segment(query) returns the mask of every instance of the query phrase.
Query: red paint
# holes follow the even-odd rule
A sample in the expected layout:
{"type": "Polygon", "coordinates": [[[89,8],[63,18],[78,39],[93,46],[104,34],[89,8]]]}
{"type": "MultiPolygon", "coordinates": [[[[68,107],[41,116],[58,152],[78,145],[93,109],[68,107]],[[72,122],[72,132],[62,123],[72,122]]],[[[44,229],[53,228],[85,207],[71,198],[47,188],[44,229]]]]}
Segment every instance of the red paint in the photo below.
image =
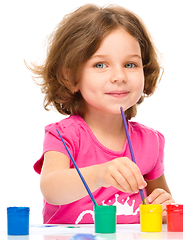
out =
{"type": "Polygon", "coordinates": [[[175,232],[183,232],[183,204],[171,204],[166,206],[167,214],[167,227],[168,231],[175,232]]]}

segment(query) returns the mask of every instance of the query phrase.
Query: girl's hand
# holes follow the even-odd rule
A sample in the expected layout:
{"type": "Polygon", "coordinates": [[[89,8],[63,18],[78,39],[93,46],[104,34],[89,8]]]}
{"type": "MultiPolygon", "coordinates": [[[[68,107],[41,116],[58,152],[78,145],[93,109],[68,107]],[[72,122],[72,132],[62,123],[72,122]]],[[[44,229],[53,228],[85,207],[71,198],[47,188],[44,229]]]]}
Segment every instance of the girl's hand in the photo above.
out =
{"type": "Polygon", "coordinates": [[[147,203],[152,204],[161,204],[162,206],[163,212],[163,216],[166,216],[166,205],[169,204],[173,203],[175,202],[171,195],[171,194],[160,188],[156,188],[147,198],[147,203]]]}
{"type": "Polygon", "coordinates": [[[140,190],[138,189],[143,189],[147,184],[144,179],[139,169],[136,164],[126,157],[120,157],[122,158],[117,158],[109,162],[102,164],[98,165],[97,174],[97,185],[99,186],[108,187],[112,186],[120,190],[121,191],[131,193],[136,193],[140,190]]]}

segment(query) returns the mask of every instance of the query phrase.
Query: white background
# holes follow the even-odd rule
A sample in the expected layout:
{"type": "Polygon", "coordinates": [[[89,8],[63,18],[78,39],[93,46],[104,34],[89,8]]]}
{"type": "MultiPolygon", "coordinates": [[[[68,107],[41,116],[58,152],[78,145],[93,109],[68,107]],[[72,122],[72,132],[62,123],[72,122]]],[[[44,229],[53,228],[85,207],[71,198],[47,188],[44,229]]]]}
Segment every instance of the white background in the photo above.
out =
{"type": "MultiPolygon", "coordinates": [[[[0,192],[1,196],[0,201],[0,229],[6,225],[6,208],[10,206],[26,206],[30,207],[30,224],[42,223],[42,197],[39,187],[39,175],[33,171],[33,163],[41,156],[44,133],[44,126],[52,122],[58,121],[64,117],[53,110],[48,112],[43,109],[43,97],[39,87],[35,85],[31,77],[31,72],[25,67],[24,58],[28,63],[35,62],[41,62],[44,58],[46,51],[46,39],[64,15],[72,11],[81,5],[89,2],[85,0],[69,0],[65,1],[61,0],[44,0],[20,1],[9,0],[0,2],[0,101],[1,105],[0,109],[1,113],[0,122],[1,129],[0,134],[0,192]]],[[[182,139],[183,131],[182,123],[183,81],[182,70],[183,72],[183,42],[182,25],[183,21],[182,6],[182,0],[169,1],[165,0],[155,0],[151,1],[143,0],[136,1],[110,0],[93,0],[92,3],[103,5],[112,3],[121,5],[137,13],[143,20],[148,28],[161,55],[161,61],[165,71],[161,82],[155,94],[149,98],[139,107],[137,116],[134,120],[158,130],[163,133],[166,139],[165,156],[165,163],[166,169],[165,174],[172,193],[177,203],[183,203],[182,182],[183,184],[182,155],[183,143],[182,139]]]]}

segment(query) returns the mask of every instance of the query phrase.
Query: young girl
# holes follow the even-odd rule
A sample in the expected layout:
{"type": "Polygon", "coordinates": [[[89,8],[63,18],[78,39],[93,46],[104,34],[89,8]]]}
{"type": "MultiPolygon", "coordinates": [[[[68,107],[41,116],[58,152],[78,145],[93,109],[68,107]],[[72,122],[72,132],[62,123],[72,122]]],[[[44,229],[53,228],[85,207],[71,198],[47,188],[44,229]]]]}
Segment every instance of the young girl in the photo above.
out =
{"type": "Polygon", "coordinates": [[[157,60],[156,52],[148,32],[140,19],[134,14],[119,6],[98,7],[94,5],[84,5],[64,18],[58,26],[51,38],[45,63],[41,66],[34,66],[32,71],[43,79],[42,90],[45,94],[45,108],[52,104],[61,114],[71,115],[59,122],[48,125],[45,129],[45,136],[42,157],[35,163],[34,170],[41,175],[40,187],[45,200],[43,212],[44,223],[66,223],[70,224],[81,223],[93,223],[93,204],[82,183],[56,130],[58,129],[92,192],[98,205],[117,205],[117,223],[139,223],[139,205],[141,201],[139,189],[144,189],[147,195],[147,204],[163,204],[163,216],[167,217],[165,210],[167,204],[174,202],[171,195],[165,179],[163,159],[164,155],[164,136],[159,132],[135,122],[129,120],[136,115],[138,105],[143,101],[145,96],[152,95],[156,88],[160,72],[160,67],[157,60]],[[137,165],[132,162],[130,152],[120,111],[121,105],[125,112],[137,165]]]}

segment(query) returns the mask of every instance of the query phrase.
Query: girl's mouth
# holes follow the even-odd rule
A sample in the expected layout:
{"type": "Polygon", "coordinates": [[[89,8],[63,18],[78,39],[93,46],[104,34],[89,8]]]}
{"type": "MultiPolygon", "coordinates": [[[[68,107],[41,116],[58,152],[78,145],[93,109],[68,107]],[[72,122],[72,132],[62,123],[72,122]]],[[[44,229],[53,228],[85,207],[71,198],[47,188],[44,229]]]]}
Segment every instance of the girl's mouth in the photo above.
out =
{"type": "Polygon", "coordinates": [[[126,97],[129,93],[129,91],[113,91],[111,92],[107,92],[106,94],[112,97],[122,98],[126,97]]]}

